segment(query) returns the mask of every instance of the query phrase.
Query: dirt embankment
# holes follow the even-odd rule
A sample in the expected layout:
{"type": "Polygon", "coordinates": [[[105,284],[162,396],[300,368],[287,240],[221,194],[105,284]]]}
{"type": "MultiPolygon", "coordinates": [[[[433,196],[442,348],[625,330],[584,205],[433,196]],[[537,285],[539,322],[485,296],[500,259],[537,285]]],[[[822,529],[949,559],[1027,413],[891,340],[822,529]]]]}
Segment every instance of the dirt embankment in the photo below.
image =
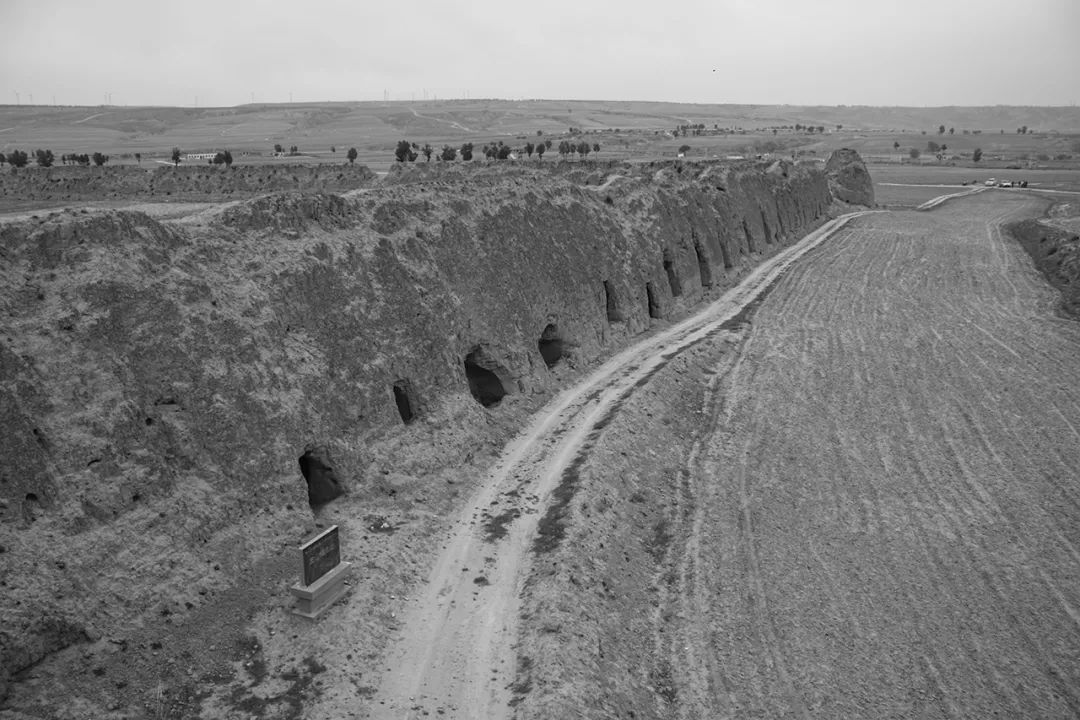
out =
{"type": "MultiPolygon", "coordinates": [[[[34,669],[67,686],[47,697],[29,679],[19,684],[18,707],[145,707],[150,689],[166,687],[174,717],[194,716],[204,689],[222,683],[235,702],[254,702],[236,679],[235,656],[264,662],[302,679],[309,659],[253,651],[247,629],[259,613],[285,628],[295,544],[320,522],[359,522],[346,548],[364,558],[354,602],[370,604],[358,642],[375,659],[392,622],[389,601],[419,579],[439,522],[475,481],[475,471],[553,389],[657,322],[679,316],[712,288],[728,285],[761,259],[823,221],[831,199],[824,173],[804,167],[688,165],[627,168],[586,186],[538,169],[406,182],[351,196],[287,192],[224,206],[165,223],[131,211],[66,211],[0,224],[0,409],[6,429],[0,449],[7,462],[0,479],[0,587],[0,683],[72,643],[91,643],[34,669]],[[298,458],[315,445],[348,493],[349,513],[312,515],[298,458]]],[[[317,632],[288,646],[282,653],[318,652],[317,632]]]]}
{"type": "Polygon", "coordinates": [[[827,161],[825,170],[829,177],[830,190],[836,198],[846,203],[869,207],[873,207],[875,202],[873,182],[864,162],[855,150],[844,148],[834,152],[827,161]]]}
{"type": "Polygon", "coordinates": [[[195,165],[132,167],[128,166],[106,167],[65,166],[49,168],[28,167],[0,172],[0,210],[73,202],[124,201],[139,199],[159,201],[215,201],[241,199],[272,192],[289,191],[320,192],[342,192],[368,186],[376,179],[376,174],[364,165],[343,164],[334,166],[287,164],[279,166],[215,166],[200,164],[195,165]]]}
{"type": "Polygon", "coordinates": [[[1049,224],[1044,220],[1028,219],[1007,225],[1006,229],[1024,248],[1032,258],[1036,266],[1049,282],[1061,292],[1060,311],[1068,317],[1080,319],[1080,235],[1067,229],[1049,224]]]}

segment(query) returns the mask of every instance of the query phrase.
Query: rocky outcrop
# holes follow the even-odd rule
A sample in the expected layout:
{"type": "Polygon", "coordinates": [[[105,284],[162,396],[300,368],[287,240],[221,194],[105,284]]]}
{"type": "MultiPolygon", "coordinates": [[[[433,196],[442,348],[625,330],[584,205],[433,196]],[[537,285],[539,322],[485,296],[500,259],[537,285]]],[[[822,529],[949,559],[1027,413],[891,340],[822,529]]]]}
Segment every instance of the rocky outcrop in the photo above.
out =
{"type": "Polygon", "coordinates": [[[830,191],[838,200],[850,204],[870,207],[874,206],[874,192],[872,180],[862,159],[855,150],[845,148],[834,151],[826,163],[826,171],[828,175],[830,191]]]}
{"type": "Polygon", "coordinates": [[[553,169],[402,170],[387,185],[348,197],[290,192],[270,195],[167,225],[135,211],[66,211],[0,225],[0,412],[6,431],[0,438],[5,464],[0,484],[0,542],[5,570],[0,617],[0,667],[12,673],[87,633],[114,631],[147,617],[171,619],[193,609],[296,538],[311,509],[344,491],[363,495],[409,472],[417,497],[454,496],[455,489],[432,487],[409,457],[409,443],[426,443],[435,428],[462,427],[445,456],[466,455],[507,403],[558,388],[561,368],[594,363],[656,322],[682,315],[710,289],[730,285],[752,265],[822,222],[831,201],[826,175],[812,166],[735,164],[660,164],[595,168],[577,183],[553,169]],[[33,639],[44,609],[58,631],[50,644],[33,639]],[[392,459],[373,469],[375,455],[392,459]]]}

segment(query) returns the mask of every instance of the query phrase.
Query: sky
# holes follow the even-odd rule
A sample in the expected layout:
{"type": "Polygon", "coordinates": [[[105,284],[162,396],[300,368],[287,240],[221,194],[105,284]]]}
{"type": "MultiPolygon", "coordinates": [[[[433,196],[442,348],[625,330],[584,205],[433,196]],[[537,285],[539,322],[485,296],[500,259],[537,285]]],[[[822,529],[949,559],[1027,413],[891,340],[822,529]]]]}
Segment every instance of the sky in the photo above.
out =
{"type": "Polygon", "coordinates": [[[758,104],[927,106],[960,105],[1073,105],[1080,102],[1080,0],[573,0],[459,0],[309,0],[289,2],[259,0],[0,0],[0,104],[230,106],[248,103],[441,98],[525,98],[758,104]]]}

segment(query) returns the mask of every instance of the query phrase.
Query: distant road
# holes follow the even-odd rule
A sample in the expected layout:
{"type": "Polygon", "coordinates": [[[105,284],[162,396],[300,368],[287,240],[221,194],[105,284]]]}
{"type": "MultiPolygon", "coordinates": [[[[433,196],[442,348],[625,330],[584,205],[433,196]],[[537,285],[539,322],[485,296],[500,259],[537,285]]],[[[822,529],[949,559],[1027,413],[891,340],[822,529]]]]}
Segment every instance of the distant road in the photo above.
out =
{"type": "Polygon", "coordinates": [[[418,118],[427,119],[451,125],[452,126],[465,132],[475,132],[475,131],[460,124],[455,121],[452,121],[430,116],[422,115],[417,112],[414,108],[410,108],[411,112],[418,118]]]}
{"type": "Polygon", "coordinates": [[[101,116],[106,115],[112,113],[98,113],[87,117],[80,120],[75,121],[71,124],[80,124],[101,116]]]}

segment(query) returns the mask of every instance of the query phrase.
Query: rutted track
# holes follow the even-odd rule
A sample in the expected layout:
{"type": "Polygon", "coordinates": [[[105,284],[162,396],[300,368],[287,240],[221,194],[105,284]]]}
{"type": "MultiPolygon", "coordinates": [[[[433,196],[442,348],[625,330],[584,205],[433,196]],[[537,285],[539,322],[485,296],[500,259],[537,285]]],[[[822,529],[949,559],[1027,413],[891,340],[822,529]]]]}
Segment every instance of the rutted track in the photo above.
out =
{"type": "Polygon", "coordinates": [[[949,203],[930,212],[869,216],[785,274],[760,310],[740,356],[719,385],[712,424],[688,461],[694,499],[693,529],[680,557],[679,628],[671,665],[692,670],[676,677],[679,717],[933,717],[1078,717],[1080,711],[1080,326],[1052,315],[1053,295],[1017,244],[1001,234],[1001,223],[1032,209],[1032,198],[987,193],[949,203]]]}
{"type": "Polygon", "coordinates": [[[832,222],[759,266],[739,285],[698,314],[613,357],[578,386],[559,395],[505,451],[499,463],[467,505],[421,593],[404,619],[404,631],[389,659],[390,666],[371,706],[371,717],[410,718],[430,713],[449,718],[498,718],[508,715],[509,686],[514,674],[513,642],[516,636],[517,601],[527,569],[527,554],[537,529],[539,514],[544,511],[564,474],[599,424],[603,424],[612,410],[673,355],[716,332],[776,281],[794,262],[854,216],[848,216],[832,222]],[[506,494],[521,500],[509,516],[505,510],[486,539],[480,524],[506,494]]]}

